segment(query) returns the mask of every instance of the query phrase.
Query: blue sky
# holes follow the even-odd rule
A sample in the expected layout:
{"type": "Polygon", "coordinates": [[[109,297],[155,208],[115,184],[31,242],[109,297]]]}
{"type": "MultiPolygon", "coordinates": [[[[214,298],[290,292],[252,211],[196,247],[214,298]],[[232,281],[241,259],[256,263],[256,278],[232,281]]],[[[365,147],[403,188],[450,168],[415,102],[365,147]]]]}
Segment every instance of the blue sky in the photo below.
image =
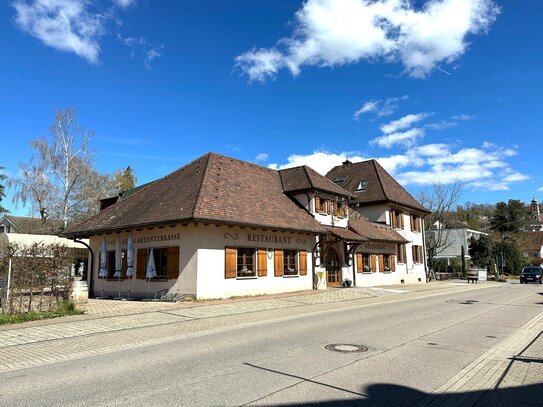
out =
{"type": "MultiPolygon", "coordinates": [[[[46,134],[56,110],[72,105],[78,109],[80,126],[97,132],[91,144],[95,150],[97,170],[108,173],[131,164],[140,184],[162,176],[210,150],[275,168],[306,164],[323,173],[347,157],[353,161],[376,157],[413,195],[437,182],[448,183],[457,180],[465,183],[462,201],[489,203],[512,199],[543,201],[543,180],[540,161],[543,131],[541,119],[543,88],[541,73],[543,27],[539,22],[543,9],[542,1],[458,0],[408,1],[396,0],[221,1],[69,0],[23,0],[0,2],[0,113],[0,134],[3,155],[0,164],[8,176],[17,176],[17,163],[31,157],[30,140],[46,134]]],[[[13,213],[26,214],[25,208],[13,208],[10,190],[4,203],[13,213]]]]}

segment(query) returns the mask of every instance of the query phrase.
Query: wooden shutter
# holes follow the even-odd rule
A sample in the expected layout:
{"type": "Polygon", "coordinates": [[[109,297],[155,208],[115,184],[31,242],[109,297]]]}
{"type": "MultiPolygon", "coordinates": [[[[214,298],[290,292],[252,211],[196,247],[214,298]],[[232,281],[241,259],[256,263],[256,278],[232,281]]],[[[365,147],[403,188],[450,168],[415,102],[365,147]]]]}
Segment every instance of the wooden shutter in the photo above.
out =
{"type": "Polygon", "coordinates": [[[305,250],[300,250],[299,253],[300,271],[300,275],[307,275],[307,251],[305,250]]]}
{"type": "Polygon", "coordinates": [[[179,276],[179,246],[174,246],[172,247],[168,247],[167,252],[167,279],[177,279],[179,276]]]}
{"type": "Polygon", "coordinates": [[[283,271],[284,267],[283,260],[283,251],[279,249],[275,249],[274,254],[274,276],[277,277],[283,276],[283,271]]]}
{"type": "Polygon", "coordinates": [[[401,211],[399,214],[400,224],[400,229],[404,230],[403,229],[405,228],[404,221],[404,215],[401,211]]]}
{"type": "Polygon", "coordinates": [[[257,256],[258,262],[257,260],[258,275],[259,277],[263,277],[267,276],[267,250],[265,249],[258,249],[257,252],[257,256]]]}
{"type": "Polygon", "coordinates": [[[396,228],[397,226],[396,221],[397,223],[396,212],[397,211],[393,210],[391,212],[391,223],[392,227],[396,228]]]}
{"type": "Polygon", "coordinates": [[[410,223],[411,231],[415,231],[415,222],[414,215],[412,214],[410,214],[410,223]]]}
{"type": "Polygon", "coordinates": [[[423,264],[423,253],[422,246],[417,246],[419,255],[418,257],[419,263],[423,264]]]}
{"type": "Polygon", "coordinates": [[[331,202],[330,200],[326,200],[326,212],[329,216],[331,213],[331,202]]]}
{"type": "Polygon", "coordinates": [[[237,253],[236,248],[230,247],[225,247],[225,279],[234,278],[236,277],[237,267],[237,253]]]}
{"type": "Polygon", "coordinates": [[[391,255],[390,258],[391,267],[391,271],[394,272],[396,271],[396,261],[395,257],[397,256],[391,255]]]}
{"type": "Polygon", "coordinates": [[[317,195],[315,198],[315,213],[319,213],[320,211],[320,199],[317,195]]]}
{"type": "Polygon", "coordinates": [[[356,253],[357,267],[357,272],[360,273],[363,271],[363,265],[362,254],[360,253],[356,253]]]}
{"type": "Polygon", "coordinates": [[[414,246],[412,246],[412,255],[413,263],[416,263],[416,258],[417,254],[416,251],[416,247],[414,246]]]}
{"type": "Polygon", "coordinates": [[[371,264],[372,270],[370,271],[375,272],[377,271],[376,262],[377,256],[375,255],[371,255],[371,264]]]}
{"type": "Polygon", "coordinates": [[[379,255],[379,272],[384,272],[384,257],[383,255],[379,255]]]}
{"type": "Polygon", "coordinates": [[[137,251],[136,268],[136,279],[145,279],[147,262],[147,249],[138,249],[137,251]]]}
{"type": "Polygon", "coordinates": [[[418,232],[421,232],[422,230],[422,219],[419,217],[417,217],[416,220],[416,227],[418,232]]]}

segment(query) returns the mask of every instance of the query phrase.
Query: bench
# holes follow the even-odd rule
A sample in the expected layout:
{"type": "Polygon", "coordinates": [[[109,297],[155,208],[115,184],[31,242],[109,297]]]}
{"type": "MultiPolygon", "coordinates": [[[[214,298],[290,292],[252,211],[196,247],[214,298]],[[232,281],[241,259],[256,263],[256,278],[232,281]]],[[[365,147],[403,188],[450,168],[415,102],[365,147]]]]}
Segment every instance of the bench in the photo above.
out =
{"type": "Polygon", "coordinates": [[[479,277],[479,271],[477,270],[467,270],[467,277],[468,283],[472,282],[474,283],[478,283],[479,277]]]}

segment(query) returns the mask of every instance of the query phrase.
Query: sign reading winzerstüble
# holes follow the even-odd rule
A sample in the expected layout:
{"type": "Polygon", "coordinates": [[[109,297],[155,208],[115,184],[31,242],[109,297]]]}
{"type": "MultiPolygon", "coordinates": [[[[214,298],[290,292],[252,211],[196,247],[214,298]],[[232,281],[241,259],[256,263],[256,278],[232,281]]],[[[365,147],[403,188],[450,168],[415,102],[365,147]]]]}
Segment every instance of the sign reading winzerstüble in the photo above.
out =
{"type": "Polygon", "coordinates": [[[384,243],[378,242],[380,243],[374,242],[375,243],[366,242],[361,245],[361,250],[359,251],[370,253],[395,254],[396,250],[396,245],[392,243],[384,243]]]}

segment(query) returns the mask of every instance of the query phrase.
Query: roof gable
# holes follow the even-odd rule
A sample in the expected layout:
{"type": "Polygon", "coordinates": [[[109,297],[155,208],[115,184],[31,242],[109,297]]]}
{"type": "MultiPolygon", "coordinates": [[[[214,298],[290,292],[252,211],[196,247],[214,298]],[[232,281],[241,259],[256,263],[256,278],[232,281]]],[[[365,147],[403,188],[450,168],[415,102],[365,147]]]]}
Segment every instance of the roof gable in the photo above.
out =
{"type": "Polygon", "coordinates": [[[279,172],[281,179],[284,192],[288,193],[290,192],[315,190],[346,197],[352,197],[351,193],[320,174],[308,166],[301,166],[280,170],[279,172]]]}
{"type": "Polygon", "coordinates": [[[423,212],[430,212],[414,198],[375,160],[362,161],[364,162],[352,163],[348,162],[334,168],[327,173],[326,177],[331,181],[338,180],[340,185],[354,195],[356,202],[363,204],[367,204],[381,202],[387,202],[404,206],[423,212]],[[361,182],[365,182],[365,189],[361,191],[356,191],[361,182]]]}

